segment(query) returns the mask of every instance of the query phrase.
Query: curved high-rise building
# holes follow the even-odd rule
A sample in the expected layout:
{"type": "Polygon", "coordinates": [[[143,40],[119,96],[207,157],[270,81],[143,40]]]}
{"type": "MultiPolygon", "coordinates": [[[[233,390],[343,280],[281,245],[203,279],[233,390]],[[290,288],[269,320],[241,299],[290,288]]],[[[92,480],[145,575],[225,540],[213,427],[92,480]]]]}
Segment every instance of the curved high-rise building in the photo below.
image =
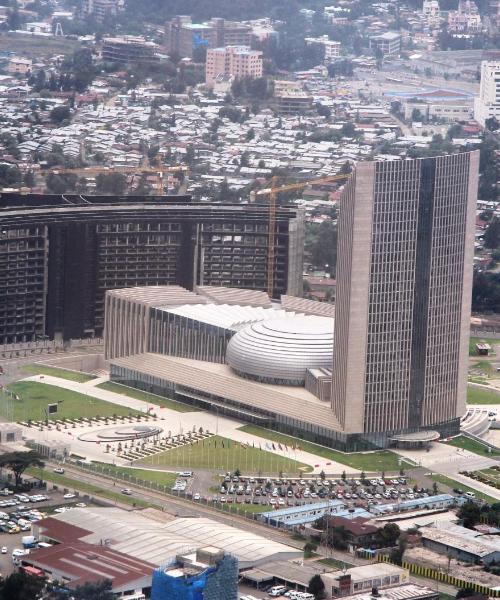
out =
{"type": "MultiPolygon", "coordinates": [[[[104,324],[104,297],[107,290],[140,286],[180,285],[190,289],[198,285],[223,286],[257,290],[267,289],[269,209],[264,205],[242,205],[195,203],[187,196],[158,197],[0,194],[0,343],[32,341],[44,336],[66,339],[101,336],[104,324]]],[[[273,297],[285,294],[300,295],[302,283],[303,215],[300,209],[279,206],[276,224],[273,297]]]]}
{"type": "Polygon", "coordinates": [[[378,445],[385,445],[392,437],[411,432],[435,430],[443,434],[456,432],[465,409],[471,293],[479,153],[472,152],[431,158],[358,164],[342,196],[338,229],[337,291],[332,391],[332,408],[346,435],[358,434],[378,445]]]}

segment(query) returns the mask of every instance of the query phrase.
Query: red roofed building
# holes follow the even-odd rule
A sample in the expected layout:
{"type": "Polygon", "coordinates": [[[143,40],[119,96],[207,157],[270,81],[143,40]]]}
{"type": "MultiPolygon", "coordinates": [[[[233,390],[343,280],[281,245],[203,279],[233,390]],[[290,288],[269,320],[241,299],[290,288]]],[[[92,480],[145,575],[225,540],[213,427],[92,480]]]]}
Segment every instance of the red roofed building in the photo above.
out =
{"type": "MultiPolygon", "coordinates": [[[[148,591],[151,586],[153,571],[157,566],[111,549],[104,545],[96,545],[78,541],[61,543],[51,547],[33,550],[22,559],[22,565],[41,569],[50,580],[56,580],[69,589],[73,589],[88,582],[94,582],[104,580],[111,580],[113,592],[117,594],[128,594],[148,591]]],[[[66,533],[61,528],[60,536],[65,537],[71,533],[74,539],[75,528],[70,525],[66,533]]]]}
{"type": "Polygon", "coordinates": [[[352,519],[340,516],[333,516],[329,518],[329,527],[343,527],[347,534],[347,542],[352,546],[369,548],[373,543],[378,530],[376,526],[367,523],[367,519],[361,517],[357,517],[352,519]]]}

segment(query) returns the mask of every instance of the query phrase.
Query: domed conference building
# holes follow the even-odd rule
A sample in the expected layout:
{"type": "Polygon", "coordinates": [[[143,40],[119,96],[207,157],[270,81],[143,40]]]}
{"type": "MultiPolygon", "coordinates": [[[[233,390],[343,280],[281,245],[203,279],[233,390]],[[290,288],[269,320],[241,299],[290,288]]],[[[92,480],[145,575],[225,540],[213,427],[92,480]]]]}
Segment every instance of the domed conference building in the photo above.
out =
{"type": "Polygon", "coordinates": [[[234,335],[229,342],[226,351],[226,362],[233,371],[242,377],[264,383],[279,385],[304,386],[307,370],[320,368],[331,369],[333,354],[333,318],[314,316],[304,316],[294,314],[293,318],[271,318],[248,325],[234,335]]]}
{"type": "Polygon", "coordinates": [[[420,159],[359,163],[342,192],[338,224],[335,306],[286,295],[271,300],[264,292],[226,287],[195,286],[192,292],[176,285],[109,290],[105,295],[105,353],[113,380],[327,446],[353,451],[400,444],[416,445],[460,432],[460,420],[466,411],[468,347],[478,172],[478,152],[420,159]]]}

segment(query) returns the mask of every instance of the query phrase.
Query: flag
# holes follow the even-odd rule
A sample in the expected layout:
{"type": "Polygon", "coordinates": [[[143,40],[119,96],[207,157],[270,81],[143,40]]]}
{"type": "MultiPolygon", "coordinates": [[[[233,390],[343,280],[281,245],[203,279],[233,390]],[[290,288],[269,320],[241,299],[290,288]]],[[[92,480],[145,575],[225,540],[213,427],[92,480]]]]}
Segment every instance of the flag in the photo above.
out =
{"type": "Polygon", "coordinates": [[[253,441],[253,448],[255,448],[255,443],[253,441]]]}
{"type": "Polygon", "coordinates": [[[282,447],[281,444],[278,443],[279,450],[282,451],[282,447]]]}
{"type": "Polygon", "coordinates": [[[276,448],[274,444],[273,442],[272,444],[272,448],[275,452],[276,448]]]}
{"type": "Polygon", "coordinates": [[[222,447],[225,448],[224,442],[222,439],[221,444],[222,442],[222,447]]]}
{"type": "Polygon", "coordinates": [[[288,450],[289,451],[287,446],[285,444],[285,449],[288,454],[288,450]]]}
{"type": "Polygon", "coordinates": [[[259,449],[262,450],[261,444],[259,441],[259,449]]]}

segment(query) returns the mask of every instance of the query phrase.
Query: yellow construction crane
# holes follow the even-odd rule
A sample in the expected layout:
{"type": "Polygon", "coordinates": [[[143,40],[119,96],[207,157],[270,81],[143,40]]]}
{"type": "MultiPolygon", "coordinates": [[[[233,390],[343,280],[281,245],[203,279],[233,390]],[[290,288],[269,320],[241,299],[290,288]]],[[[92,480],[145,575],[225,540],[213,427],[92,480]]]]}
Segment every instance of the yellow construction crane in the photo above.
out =
{"type": "Polygon", "coordinates": [[[255,202],[257,196],[269,196],[268,242],[267,269],[267,291],[270,298],[273,298],[274,286],[276,251],[275,245],[276,235],[276,225],[277,197],[279,193],[289,191],[298,190],[311,185],[319,185],[323,183],[327,183],[344,180],[348,178],[350,174],[339,174],[337,175],[280,186],[276,186],[277,177],[273,177],[271,181],[271,187],[251,192],[250,197],[250,202],[255,202]]]}
{"type": "Polygon", "coordinates": [[[83,177],[88,176],[92,177],[101,174],[121,173],[124,174],[152,174],[156,175],[156,189],[157,195],[164,195],[163,177],[164,173],[183,172],[186,174],[189,172],[189,168],[184,165],[169,167],[164,166],[156,167],[97,167],[97,166],[78,168],[54,168],[38,171],[42,175],[46,175],[50,173],[57,174],[77,174],[83,177]]]}

